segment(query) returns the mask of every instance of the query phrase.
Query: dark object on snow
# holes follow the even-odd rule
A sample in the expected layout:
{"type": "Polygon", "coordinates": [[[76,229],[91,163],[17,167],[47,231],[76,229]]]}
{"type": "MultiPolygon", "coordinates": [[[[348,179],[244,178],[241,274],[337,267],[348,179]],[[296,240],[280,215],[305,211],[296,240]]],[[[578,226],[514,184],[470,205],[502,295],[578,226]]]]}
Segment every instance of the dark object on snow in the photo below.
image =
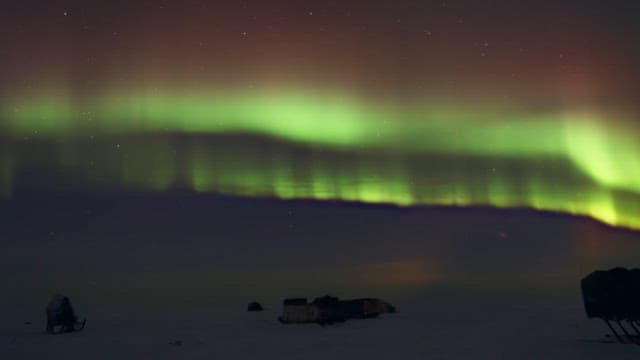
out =
{"type": "Polygon", "coordinates": [[[348,300],[339,300],[339,298],[326,295],[325,296],[316,298],[311,303],[307,303],[307,299],[285,299],[283,314],[279,319],[282,323],[317,323],[321,325],[333,324],[337,322],[343,322],[349,319],[362,319],[375,317],[384,312],[395,312],[395,308],[389,304],[385,303],[379,299],[367,298],[348,300]]]}
{"type": "Polygon", "coordinates": [[[383,304],[384,308],[384,312],[387,313],[396,313],[397,311],[397,309],[391,304],[387,302],[384,302],[383,304]]]}
{"type": "Polygon", "coordinates": [[[278,317],[278,320],[282,323],[312,323],[317,321],[318,317],[318,309],[315,305],[308,303],[306,298],[290,298],[283,301],[284,312],[282,316],[278,317]]]}
{"type": "Polygon", "coordinates": [[[251,312],[258,311],[262,311],[264,310],[260,303],[256,302],[252,302],[248,304],[248,306],[247,311],[251,312]]]}
{"type": "Polygon", "coordinates": [[[46,331],[51,334],[58,334],[62,333],[82,330],[86,323],[86,319],[79,321],[75,314],[71,303],[68,297],[56,293],[51,299],[46,308],[46,314],[47,318],[46,331]]]}
{"type": "Polygon", "coordinates": [[[620,343],[635,343],[640,345],[640,310],[640,269],[629,269],[619,267],[604,271],[596,270],[581,280],[582,295],[586,313],[588,318],[602,318],[620,343]],[[623,326],[622,321],[626,321],[636,334],[632,336],[627,329],[623,326]],[[611,324],[613,320],[625,335],[620,335],[611,324]]]}
{"type": "Polygon", "coordinates": [[[316,307],[318,315],[315,321],[321,325],[330,325],[337,322],[343,322],[347,320],[348,316],[348,311],[345,305],[336,297],[326,295],[322,297],[315,298],[311,305],[316,307]]]}

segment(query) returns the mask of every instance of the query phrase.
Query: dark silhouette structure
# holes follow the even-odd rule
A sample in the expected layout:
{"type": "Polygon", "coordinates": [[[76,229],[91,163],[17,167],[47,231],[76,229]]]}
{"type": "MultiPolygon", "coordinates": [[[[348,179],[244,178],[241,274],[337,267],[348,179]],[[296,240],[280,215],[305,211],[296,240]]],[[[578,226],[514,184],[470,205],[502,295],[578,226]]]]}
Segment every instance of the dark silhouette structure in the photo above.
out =
{"type": "Polygon", "coordinates": [[[248,304],[247,311],[252,312],[258,311],[262,311],[264,310],[262,306],[259,302],[252,302],[248,304]]]}
{"type": "Polygon", "coordinates": [[[351,319],[362,319],[376,317],[382,313],[389,312],[396,312],[395,307],[379,299],[371,298],[364,298],[348,300],[341,300],[336,297],[326,295],[321,297],[315,298],[310,304],[304,298],[284,300],[284,310],[283,315],[278,319],[283,323],[317,323],[321,325],[329,325],[351,319]]]}
{"type": "Polygon", "coordinates": [[[49,302],[46,308],[46,314],[47,318],[46,331],[51,334],[57,334],[82,330],[86,323],[86,319],[79,321],[74,312],[73,307],[69,298],[63,295],[55,294],[49,302]]]}
{"type": "Polygon", "coordinates": [[[391,304],[387,302],[384,302],[383,304],[384,308],[384,312],[387,313],[394,313],[397,311],[395,307],[391,304]]]}
{"type": "Polygon", "coordinates": [[[603,319],[618,341],[622,343],[635,343],[640,345],[640,293],[640,269],[629,269],[617,267],[606,271],[596,270],[581,280],[581,286],[584,304],[587,317],[603,319]],[[622,324],[625,320],[635,334],[631,335],[628,329],[622,324]],[[618,333],[612,323],[616,323],[623,334],[618,333]]]}
{"type": "Polygon", "coordinates": [[[318,307],[312,304],[308,303],[306,298],[291,298],[283,300],[283,304],[284,309],[282,316],[278,317],[279,321],[284,324],[297,323],[310,323],[317,322],[319,315],[319,311],[318,307]]]}

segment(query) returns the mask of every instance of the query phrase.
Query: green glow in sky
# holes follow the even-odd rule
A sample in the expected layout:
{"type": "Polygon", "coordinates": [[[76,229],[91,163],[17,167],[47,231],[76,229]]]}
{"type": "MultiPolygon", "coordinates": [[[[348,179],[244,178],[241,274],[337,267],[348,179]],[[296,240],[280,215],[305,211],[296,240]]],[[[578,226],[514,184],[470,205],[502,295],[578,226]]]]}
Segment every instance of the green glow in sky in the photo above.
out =
{"type": "Polygon", "coordinates": [[[162,191],[179,184],[200,190],[240,195],[291,198],[331,199],[405,205],[431,204],[442,205],[489,205],[501,207],[529,207],[591,216],[606,223],[640,229],[640,129],[633,125],[629,114],[600,112],[590,109],[553,109],[534,111],[505,106],[469,105],[431,102],[399,104],[300,91],[183,93],[175,94],[148,91],[118,95],[92,96],[80,101],[57,96],[30,97],[3,104],[0,131],[15,146],[2,148],[0,182],[0,195],[10,193],[15,169],[21,166],[43,166],[24,159],[24,137],[49,144],[58,167],[68,174],[61,182],[119,186],[162,191]],[[285,141],[269,154],[249,141],[243,145],[212,146],[210,142],[220,142],[219,137],[227,134],[252,134],[285,141]],[[120,138],[133,138],[124,148],[113,148],[120,138]],[[189,138],[178,147],[172,139],[180,133],[189,138]]]}

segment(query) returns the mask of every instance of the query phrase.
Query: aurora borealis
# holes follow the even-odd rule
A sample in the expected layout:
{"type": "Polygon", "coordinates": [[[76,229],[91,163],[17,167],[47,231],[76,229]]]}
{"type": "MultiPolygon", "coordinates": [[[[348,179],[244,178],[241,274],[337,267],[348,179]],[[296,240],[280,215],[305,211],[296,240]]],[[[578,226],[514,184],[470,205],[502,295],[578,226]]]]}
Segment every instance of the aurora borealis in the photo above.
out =
{"type": "MultiPolygon", "coordinates": [[[[581,279],[596,270],[640,267],[640,0],[0,0],[0,309],[0,359],[254,359],[258,358],[403,359],[637,359],[633,336],[620,335],[628,344],[612,344],[611,328],[585,315],[581,279]],[[304,317],[334,312],[312,299],[326,295],[343,299],[380,299],[396,308],[398,313],[318,327],[312,324],[287,325],[278,320],[289,311],[287,299],[308,299],[304,317]],[[47,335],[47,303],[55,293],[67,296],[88,326],[80,333],[47,335]],[[246,311],[253,301],[261,304],[263,312],[246,311]]],[[[337,314],[354,311],[360,301],[339,308],[337,314]]]]}
{"type": "Polygon", "coordinates": [[[416,205],[483,206],[530,208],[589,216],[611,225],[640,229],[640,112],[634,100],[638,93],[637,24],[625,15],[632,11],[618,1],[610,7],[611,21],[602,17],[603,7],[560,2],[549,17],[546,6],[513,5],[501,0],[489,7],[461,2],[408,2],[393,8],[356,2],[321,4],[315,2],[285,3],[272,7],[252,1],[229,4],[188,1],[182,3],[160,2],[117,5],[97,2],[92,7],[54,2],[41,6],[39,17],[25,17],[26,5],[13,4],[2,26],[13,39],[3,65],[0,105],[0,196],[9,197],[20,187],[63,189],[170,191],[177,188],[234,195],[416,205]]]}

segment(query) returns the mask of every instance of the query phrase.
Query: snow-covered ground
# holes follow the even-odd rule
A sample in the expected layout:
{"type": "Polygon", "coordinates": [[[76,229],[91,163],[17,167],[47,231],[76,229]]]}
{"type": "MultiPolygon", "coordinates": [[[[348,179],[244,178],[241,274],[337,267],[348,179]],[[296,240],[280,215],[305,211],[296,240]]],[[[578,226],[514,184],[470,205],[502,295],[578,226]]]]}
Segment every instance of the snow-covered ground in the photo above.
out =
{"type": "Polygon", "coordinates": [[[453,359],[640,359],[639,346],[601,343],[608,330],[602,321],[586,319],[579,291],[579,280],[594,269],[638,265],[640,233],[609,228],[590,220],[528,211],[502,211],[491,209],[396,208],[308,202],[291,202],[189,195],[109,194],[51,194],[23,195],[0,203],[0,360],[31,359],[453,359]],[[319,297],[328,293],[340,297],[379,297],[397,306],[398,313],[326,327],[315,325],[282,325],[277,321],[283,298],[293,296],[319,297]],[[44,333],[44,307],[55,291],[70,296],[79,315],[89,318],[83,332],[52,336],[44,333]],[[246,313],[246,304],[257,299],[268,309],[260,313],[246,313]]]}
{"type": "Polygon", "coordinates": [[[185,307],[179,306],[123,307],[89,303],[77,309],[90,318],[84,332],[52,336],[43,332],[43,310],[35,307],[20,307],[14,311],[4,312],[0,330],[0,359],[357,359],[637,359],[640,354],[639,346],[601,343],[607,330],[602,322],[585,318],[581,307],[549,302],[525,301],[521,298],[496,302],[469,297],[459,297],[452,300],[408,299],[397,304],[400,311],[395,314],[386,314],[374,319],[350,321],[339,325],[323,327],[316,325],[282,325],[275,319],[281,310],[280,304],[267,304],[267,310],[259,313],[246,312],[243,304],[185,307]],[[183,342],[181,347],[170,343],[177,341],[183,342]]]}

